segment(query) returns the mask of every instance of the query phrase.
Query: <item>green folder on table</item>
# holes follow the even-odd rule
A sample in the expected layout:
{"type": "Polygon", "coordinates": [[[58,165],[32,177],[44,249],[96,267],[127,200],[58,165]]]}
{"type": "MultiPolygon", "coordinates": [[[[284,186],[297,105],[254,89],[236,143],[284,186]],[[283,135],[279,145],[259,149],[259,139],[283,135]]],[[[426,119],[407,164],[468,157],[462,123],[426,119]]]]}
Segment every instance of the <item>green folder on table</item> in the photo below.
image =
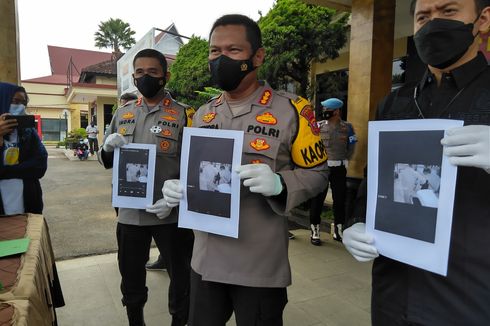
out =
{"type": "Polygon", "coordinates": [[[24,253],[28,250],[30,239],[28,238],[19,238],[21,239],[8,240],[0,241],[0,257],[4,257],[12,255],[24,253]]]}

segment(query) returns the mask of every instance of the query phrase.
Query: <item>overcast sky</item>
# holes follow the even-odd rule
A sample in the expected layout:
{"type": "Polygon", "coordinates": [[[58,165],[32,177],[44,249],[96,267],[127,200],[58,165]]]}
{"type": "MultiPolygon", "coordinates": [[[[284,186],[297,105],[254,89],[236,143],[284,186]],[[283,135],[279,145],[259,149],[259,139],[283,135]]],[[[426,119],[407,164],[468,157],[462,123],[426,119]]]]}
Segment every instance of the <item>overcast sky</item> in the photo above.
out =
{"type": "MultiPolygon", "coordinates": [[[[80,1],[54,0],[18,0],[18,7],[21,71],[21,78],[26,79],[44,76],[51,74],[47,49],[48,45],[67,47],[91,50],[98,50],[94,45],[94,34],[97,30],[99,23],[110,18],[119,18],[130,24],[131,28],[136,32],[135,36],[136,42],[153,27],[164,29],[174,22],[180,34],[189,36],[193,34],[206,38],[215,19],[224,14],[237,13],[247,15],[255,20],[259,18],[259,10],[265,15],[273,4],[273,0],[214,0],[210,1],[186,0],[165,1],[161,0],[84,0],[80,1]]],[[[110,49],[103,49],[100,51],[110,51],[110,49]]]]}

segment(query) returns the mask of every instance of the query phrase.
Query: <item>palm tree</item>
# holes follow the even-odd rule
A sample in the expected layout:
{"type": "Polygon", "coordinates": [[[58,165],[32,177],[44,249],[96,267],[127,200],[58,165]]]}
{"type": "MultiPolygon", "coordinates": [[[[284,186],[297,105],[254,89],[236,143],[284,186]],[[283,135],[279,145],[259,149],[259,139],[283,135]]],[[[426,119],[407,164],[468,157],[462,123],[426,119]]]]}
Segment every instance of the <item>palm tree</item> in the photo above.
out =
{"type": "Polygon", "coordinates": [[[135,44],[135,40],[133,37],[136,31],[131,30],[129,24],[125,22],[120,19],[115,19],[111,18],[104,22],[101,22],[98,26],[99,30],[95,34],[95,45],[99,48],[107,48],[111,47],[113,50],[113,52],[120,53],[120,47],[127,49],[131,48],[131,46],[135,44]]]}

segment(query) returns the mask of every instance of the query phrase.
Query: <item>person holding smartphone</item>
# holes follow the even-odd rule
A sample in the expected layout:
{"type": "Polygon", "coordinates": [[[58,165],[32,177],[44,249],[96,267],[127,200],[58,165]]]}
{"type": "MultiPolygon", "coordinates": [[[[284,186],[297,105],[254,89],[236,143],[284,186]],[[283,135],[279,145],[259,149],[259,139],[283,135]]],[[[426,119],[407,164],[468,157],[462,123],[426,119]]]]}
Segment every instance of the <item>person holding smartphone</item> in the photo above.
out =
{"type": "Polygon", "coordinates": [[[22,116],[26,114],[25,108],[28,102],[28,97],[24,88],[13,84],[0,82],[0,199],[0,215],[11,215],[27,213],[41,214],[43,209],[42,191],[39,179],[43,177],[47,169],[47,152],[35,129],[23,127],[16,119],[11,119],[10,116],[22,116]]]}

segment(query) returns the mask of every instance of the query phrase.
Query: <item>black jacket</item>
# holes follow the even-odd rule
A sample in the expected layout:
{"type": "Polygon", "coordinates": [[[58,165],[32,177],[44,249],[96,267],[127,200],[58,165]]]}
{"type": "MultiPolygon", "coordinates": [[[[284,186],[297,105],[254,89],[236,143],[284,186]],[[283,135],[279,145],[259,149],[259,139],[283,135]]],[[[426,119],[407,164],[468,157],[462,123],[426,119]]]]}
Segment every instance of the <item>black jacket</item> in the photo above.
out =
{"type": "MultiPolygon", "coordinates": [[[[10,166],[5,166],[3,160],[4,148],[0,146],[0,179],[22,179],[24,186],[24,205],[26,213],[30,213],[41,214],[43,209],[42,191],[39,179],[43,177],[47,169],[47,152],[39,137],[34,129],[19,130],[19,164],[10,166]]],[[[3,203],[0,197],[0,215],[4,215],[3,203]]]]}
{"type": "MultiPolygon", "coordinates": [[[[458,167],[448,270],[447,278],[381,256],[374,260],[372,286],[372,313],[373,325],[384,325],[383,316],[391,316],[407,322],[433,326],[442,325],[490,325],[490,175],[480,168],[466,167],[458,167]]],[[[407,85],[391,93],[379,106],[377,120],[406,119],[420,119],[419,112],[414,101],[414,87],[418,88],[418,102],[425,118],[444,118],[465,120],[465,125],[477,124],[490,126],[490,68],[481,52],[475,59],[443,76],[441,84],[438,88],[434,78],[428,71],[420,83],[413,85],[407,85]]],[[[360,189],[350,225],[365,218],[367,192],[365,180],[360,189]]]]}

